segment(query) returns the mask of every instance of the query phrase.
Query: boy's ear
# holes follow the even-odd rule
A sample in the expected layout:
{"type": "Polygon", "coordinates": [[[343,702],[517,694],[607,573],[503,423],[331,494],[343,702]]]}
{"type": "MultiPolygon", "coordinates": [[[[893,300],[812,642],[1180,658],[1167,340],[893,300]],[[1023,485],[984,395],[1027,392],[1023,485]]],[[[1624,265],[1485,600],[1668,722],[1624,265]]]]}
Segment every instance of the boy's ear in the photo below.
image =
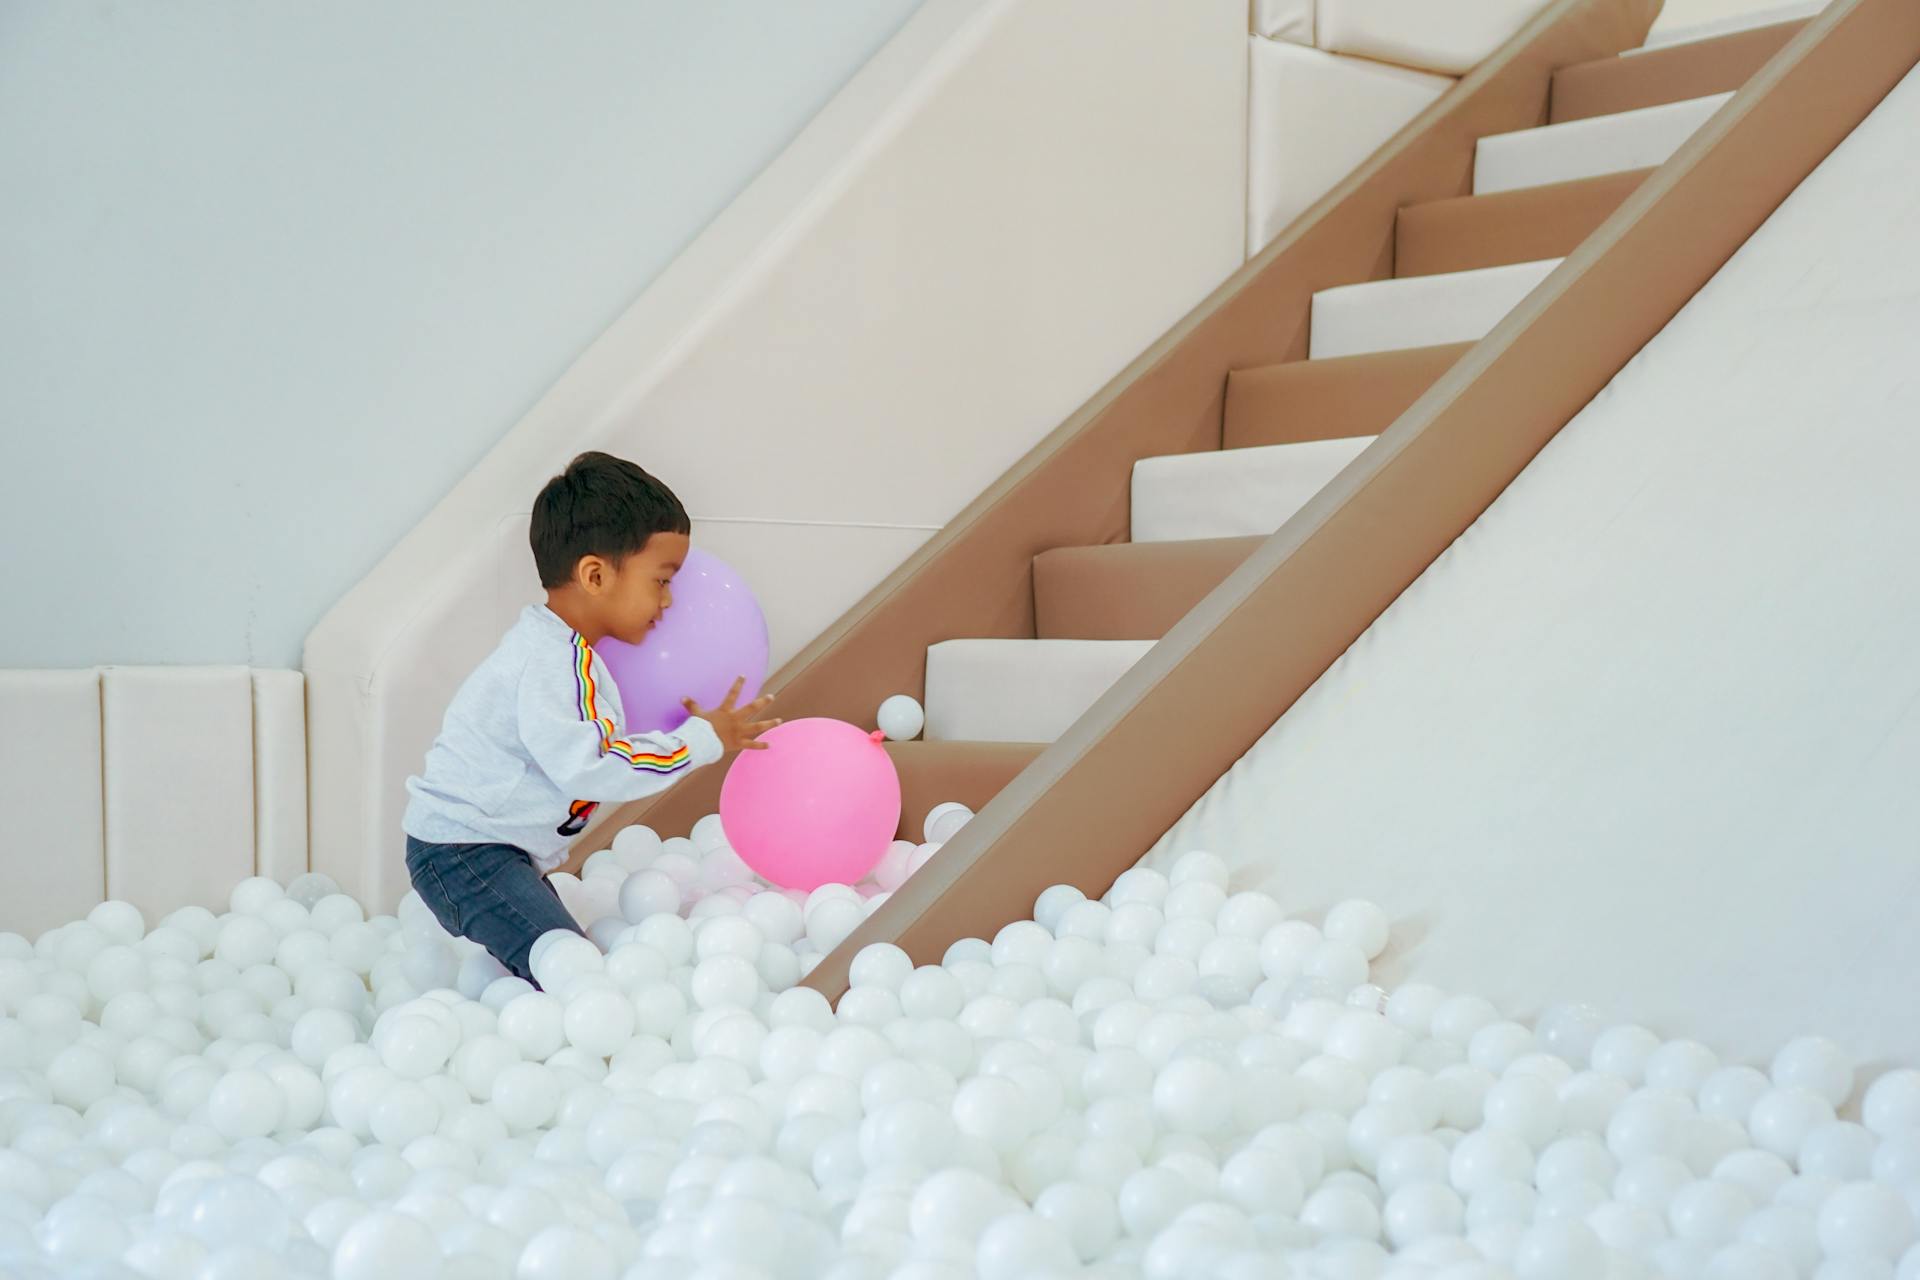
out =
{"type": "Polygon", "coordinates": [[[604,589],[609,577],[607,562],[602,557],[590,554],[582,557],[575,565],[573,580],[589,594],[597,594],[604,589]]]}

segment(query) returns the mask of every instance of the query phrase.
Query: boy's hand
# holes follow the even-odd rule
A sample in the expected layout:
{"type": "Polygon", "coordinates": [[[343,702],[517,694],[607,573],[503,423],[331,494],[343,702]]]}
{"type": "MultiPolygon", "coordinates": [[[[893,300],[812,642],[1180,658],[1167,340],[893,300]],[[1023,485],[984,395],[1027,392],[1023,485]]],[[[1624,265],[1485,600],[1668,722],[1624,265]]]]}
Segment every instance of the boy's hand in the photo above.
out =
{"type": "Polygon", "coordinates": [[[725,700],[717,708],[701,709],[692,698],[683,698],[683,705],[691,715],[708,720],[718,737],[724,750],[747,749],[766,749],[769,744],[757,740],[762,733],[782,723],[780,719],[760,720],[754,718],[774,700],[773,695],[763,695],[744,707],[736,708],[735,703],[744,686],[745,677],[737,678],[725,700]]]}

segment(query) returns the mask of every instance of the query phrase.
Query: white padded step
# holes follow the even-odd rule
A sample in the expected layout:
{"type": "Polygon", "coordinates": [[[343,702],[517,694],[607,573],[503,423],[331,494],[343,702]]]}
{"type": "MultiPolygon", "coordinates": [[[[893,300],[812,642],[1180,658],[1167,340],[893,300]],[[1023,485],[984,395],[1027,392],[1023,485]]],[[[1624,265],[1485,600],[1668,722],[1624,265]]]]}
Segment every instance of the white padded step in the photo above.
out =
{"type": "MultiPolygon", "coordinates": [[[[1816,16],[1826,7],[1826,0],[1807,2],[1740,13],[1713,21],[1663,29],[1661,21],[1657,19],[1642,48],[1623,51],[1623,57],[1644,51],[1700,41],[1816,16]]],[[[1676,7],[1674,13],[1684,13],[1684,9],[1676,7]]]]}
{"type": "Polygon", "coordinates": [[[1133,468],[1131,490],[1131,540],[1137,542],[1271,535],[1369,444],[1374,437],[1365,436],[1140,459],[1133,468]]]}
{"type": "Polygon", "coordinates": [[[930,645],[927,654],[925,739],[958,740],[1049,743],[1056,739],[1153,646],[1153,641],[961,639],[930,645]]]}
{"type": "Polygon", "coordinates": [[[1560,258],[1475,270],[1368,282],[1322,290],[1312,297],[1309,358],[1318,359],[1479,340],[1560,263],[1560,258]]]}
{"type": "Polygon", "coordinates": [[[1515,132],[1481,137],[1476,144],[1474,194],[1489,194],[1657,166],[1665,161],[1734,95],[1726,93],[1515,132]]]}

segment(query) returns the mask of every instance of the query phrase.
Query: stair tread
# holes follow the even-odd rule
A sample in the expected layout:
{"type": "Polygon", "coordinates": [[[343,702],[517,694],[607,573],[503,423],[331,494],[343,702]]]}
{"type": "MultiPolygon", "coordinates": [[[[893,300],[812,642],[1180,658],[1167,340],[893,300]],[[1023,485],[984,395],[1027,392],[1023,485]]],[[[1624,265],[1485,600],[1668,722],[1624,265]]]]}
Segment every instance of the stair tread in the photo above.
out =
{"type": "Polygon", "coordinates": [[[1558,258],[1457,272],[1373,281],[1318,291],[1311,300],[1309,351],[1315,359],[1477,340],[1558,266],[1558,258]]]}
{"type": "Polygon", "coordinates": [[[1736,90],[1806,26],[1806,18],[1736,31],[1709,39],[1661,45],[1563,67],[1552,76],[1550,122],[1562,123],[1736,90]]]}
{"type": "Polygon", "coordinates": [[[1143,459],[1135,465],[1132,492],[1132,537],[1137,542],[1271,535],[1371,444],[1375,436],[1366,435],[1143,459]]]}
{"type": "Polygon", "coordinates": [[[1387,427],[1474,344],[1463,342],[1313,360],[1300,360],[1229,371],[1223,432],[1224,448],[1243,448],[1311,440],[1377,434],[1387,427]]]}
{"type": "Polygon", "coordinates": [[[1641,49],[1627,51],[1636,53],[1701,42],[1747,31],[1790,23],[1802,25],[1820,14],[1827,6],[1828,0],[1803,0],[1803,2],[1752,10],[1704,22],[1666,29],[1656,29],[1650,32],[1641,49]]]}
{"type": "Polygon", "coordinates": [[[1473,194],[1490,194],[1661,165],[1728,101],[1732,93],[1721,93],[1513,132],[1484,136],[1476,142],[1473,194]]]}
{"type": "Polygon", "coordinates": [[[925,736],[930,740],[980,740],[1037,743],[1052,742],[1154,646],[1152,640],[1101,640],[965,638],[929,645],[927,655],[925,736]]]}
{"type": "Polygon", "coordinates": [[[1057,548],[1034,557],[1035,629],[1043,639],[1158,639],[1253,552],[1262,541],[1257,535],[1232,538],[1114,544],[1057,548]]]}

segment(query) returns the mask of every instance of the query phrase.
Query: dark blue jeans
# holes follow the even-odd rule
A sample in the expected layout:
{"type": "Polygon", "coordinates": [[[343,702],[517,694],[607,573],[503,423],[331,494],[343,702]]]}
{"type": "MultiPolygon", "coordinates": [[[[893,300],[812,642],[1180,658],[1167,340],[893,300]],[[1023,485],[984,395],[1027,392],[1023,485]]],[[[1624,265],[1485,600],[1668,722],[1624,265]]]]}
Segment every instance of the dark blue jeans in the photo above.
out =
{"type": "Polygon", "coordinates": [[[561,902],[556,891],[521,848],[504,844],[428,844],[409,835],[406,840],[406,863],[414,889],[447,931],[479,943],[514,975],[533,982],[527,956],[536,938],[553,929],[583,932],[561,902]]]}

